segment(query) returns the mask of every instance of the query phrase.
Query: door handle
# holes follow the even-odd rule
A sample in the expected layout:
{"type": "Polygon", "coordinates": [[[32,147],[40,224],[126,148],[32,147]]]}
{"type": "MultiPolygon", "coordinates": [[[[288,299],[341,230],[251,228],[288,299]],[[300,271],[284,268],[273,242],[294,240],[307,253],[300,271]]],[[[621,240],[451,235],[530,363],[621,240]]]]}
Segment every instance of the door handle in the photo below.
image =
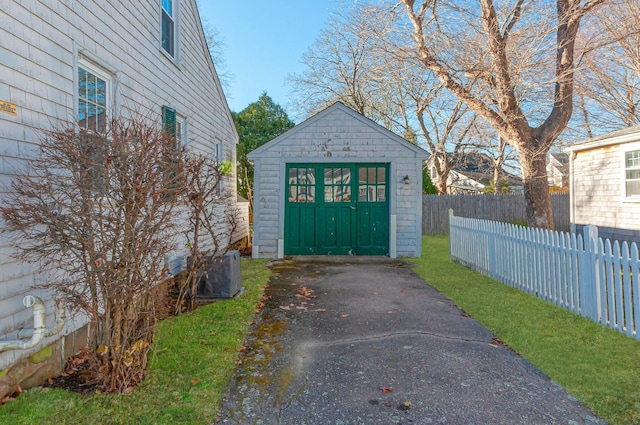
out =
{"type": "Polygon", "coordinates": [[[351,206],[349,207],[353,210],[354,210],[358,209],[354,206],[351,206]]]}

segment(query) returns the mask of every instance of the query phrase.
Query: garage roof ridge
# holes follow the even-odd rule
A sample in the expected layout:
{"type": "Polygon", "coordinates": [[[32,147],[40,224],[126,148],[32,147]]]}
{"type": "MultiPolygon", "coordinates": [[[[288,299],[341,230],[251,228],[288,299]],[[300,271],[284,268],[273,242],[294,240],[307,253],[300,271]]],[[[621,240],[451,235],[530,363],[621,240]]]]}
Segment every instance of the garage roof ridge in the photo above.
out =
{"type": "Polygon", "coordinates": [[[421,147],[412,143],[399,135],[368,118],[342,103],[338,101],[312,116],[258,148],[250,152],[247,156],[248,159],[253,160],[259,157],[263,153],[287,138],[313,124],[332,112],[337,109],[347,114],[382,134],[412,150],[426,159],[429,155],[427,151],[421,147]]]}

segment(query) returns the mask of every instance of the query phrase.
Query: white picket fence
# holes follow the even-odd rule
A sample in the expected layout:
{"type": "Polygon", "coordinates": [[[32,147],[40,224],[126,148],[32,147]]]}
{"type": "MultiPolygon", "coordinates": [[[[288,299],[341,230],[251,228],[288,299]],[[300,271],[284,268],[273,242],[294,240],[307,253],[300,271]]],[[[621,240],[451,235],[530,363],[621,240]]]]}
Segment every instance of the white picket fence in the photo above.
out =
{"type": "Polygon", "coordinates": [[[586,226],[583,235],[529,228],[498,222],[458,217],[450,213],[450,256],[453,260],[509,285],[631,336],[640,339],[640,263],[638,246],[634,242],[630,246],[626,243],[599,239],[596,226],[586,226]]]}

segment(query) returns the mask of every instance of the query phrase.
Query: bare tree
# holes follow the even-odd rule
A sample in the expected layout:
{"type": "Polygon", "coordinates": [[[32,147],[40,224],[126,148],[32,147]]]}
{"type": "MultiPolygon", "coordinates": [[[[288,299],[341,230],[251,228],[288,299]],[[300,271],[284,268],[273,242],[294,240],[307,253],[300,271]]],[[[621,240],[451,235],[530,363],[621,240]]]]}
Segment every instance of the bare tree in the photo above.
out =
{"type": "Polygon", "coordinates": [[[5,226],[2,230],[10,236],[16,248],[15,256],[20,260],[38,264],[48,275],[48,281],[43,286],[51,289],[66,302],[69,309],[84,313],[91,322],[91,347],[95,362],[96,381],[108,392],[127,392],[144,377],[148,349],[153,340],[158,308],[163,302],[165,276],[161,259],[174,247],[175,209],[182,171],[182,154],[174,148],[176,141],[161,129],[148,125],[149,119],[111,120],[105,132],[97,133],[89,129],[77,128],[71,123],[49,132],[42,138],[38,157],[29,162],[26,173],[16,176],[0,210],[5,226]]]}
{"type": "Polygon", "coordinates": [[[374,94],[375,79],[372,75],[374,71],[373,46],[379,39],[375,36],[388,20],[363,19],[367,9],[361,8],[357,10],[342,9],[331,16],[326,28],[322,30],[318,39],[302,57],[302,61],[308,68],[303,72],[289,77],[298,105],[307,115],[311,115],[337,101],[341,102],[363,115],[370,116],[374,94]]]}
{"type": "Polygon", "coordinates": [[[621,0],[603,5],[585,24],[588,30],[578,40],[584,53],[576,77],[576,91],[579,96],[579,105],[585,133],[589,137],[594,137],[594,128],[600,132],[611,131],[622,127],[640,124],[640,6],[637,0],[621,0]]]}
{"type": "Polygon", "coordinates": [[[229,69],[227,61],[224,52],[226,45],[225,41],[219,30],[214,26],[209,23],[206,19],[202,19],[205,38],[207,45],[209,54],[215,66],[218,77],[227,97],[231,97],[230,88],[230,84],[234,76],[229,69]]]}
{"type": "Polygon", "coordinates": [[[446,88],[467,106],[489,123],[502,138],[517,149],[522,167],[529,226],[553,228],[553,220],[546,174],[546,156],[553,142],[565,128],[572,115],[574,87],[574,50],[581,19],[605,0],[557,0],[552,10],[551,2],[531,3],[523,0],[499,2],[484,0],[472,3],[459,1],[413,0],[402,0],[410,25],[410,32],[419,58],[423,66],[435,74],[446,88]],[[522,91],[537,93],[530,101],[523,102],[522,91]],[[549,75],[548,85],[540,78],[549,75]],[[543,112],[548,107],[549,113],[543,112]]]}
{"type": "Polygon", "coordinates": [[[468,131],[474,120],[467,107],[447,91],[442,83],[429,71],[424,69],[414,51],[400,43],[396,31],[399,17],[386,9],[375,5],[357,3],[350,9],[342,9],[332,16],[327,27],[303,59],[308,69],[301,74],[291,76],[294,94],[300,105],[307,105],[307,112],[312,113],[335,101],[340,101],[389,129],[397,132],[412,142],[425,146],[432,154],[432,162],[438,175],[439,191],[446,194],[446,181],[451,169],[468,141],[468,131]]]}

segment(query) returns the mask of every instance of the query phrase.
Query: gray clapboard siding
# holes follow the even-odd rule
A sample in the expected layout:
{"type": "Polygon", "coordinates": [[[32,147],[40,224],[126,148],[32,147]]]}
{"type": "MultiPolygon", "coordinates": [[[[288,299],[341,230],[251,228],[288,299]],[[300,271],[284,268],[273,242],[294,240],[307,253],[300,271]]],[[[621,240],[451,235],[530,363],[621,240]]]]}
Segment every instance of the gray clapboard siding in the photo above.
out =
{"type": "MultiPolygon", "coordinates": [[[[186,119],[189,149],[212,154],[214,142],[221,142],[225,159],[235,162],[235,148],[238,137],[218,78],[208,52],[195,0],[181,0],[173,2],[178,6],[176,60],[172,59],[160,49],[160,1],[136,0],[120,2],[114,8],[112,3],[87,0],[64,1],[8,0],[2,2],[3,15],[0,27],[0,100],[16,105],[17,117],[0,112],[0,191],[7,188],[12,175],[25,169],[24,159],[34,157],[41,135],[59,121],[73,121],[76,114],[76,65],[80,59],[87,59],[111,74],[113,83],[111,112],[129,116],[139,112],[159,121],[160,108],[164,105],[171,106],[186,119]]],[[[0,239],[0,339],[13,339],[18,328],[31,325],[31,312],[22,306],[22,297],[27,294],[39,295],[36,285],[37,268],[17,262],[10,257],[11,250],[4,237],[0,239]]],[[[31,350],[0,353],[0,370],[53,341],[54,337],[45,340],[44,344],[31,350]]],[[[52,321],[53,303],[47,298],[48,324],[52,321]]],[[[64,335],[83,324],[81,319],[65,328],[64,335]]],[[[226,186],[235,200],[235,183],[226,186]]]]}

